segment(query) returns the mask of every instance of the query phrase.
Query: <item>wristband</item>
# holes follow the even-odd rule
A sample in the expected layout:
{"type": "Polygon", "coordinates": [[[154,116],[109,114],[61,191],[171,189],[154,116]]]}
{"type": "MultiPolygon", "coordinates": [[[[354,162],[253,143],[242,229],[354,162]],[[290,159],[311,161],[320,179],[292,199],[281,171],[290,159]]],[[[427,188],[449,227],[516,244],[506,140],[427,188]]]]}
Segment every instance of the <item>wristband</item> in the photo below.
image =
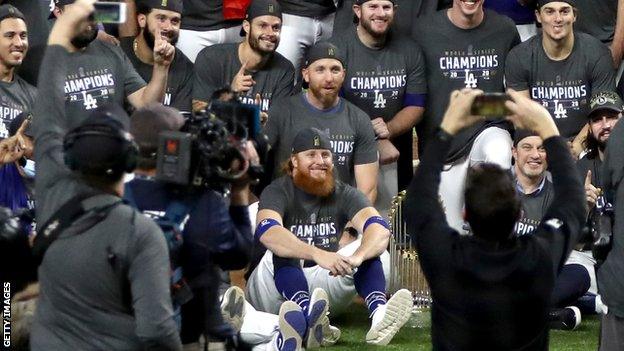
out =
{"type": "Polygon", "coordinates": [[[380,224],[382,226],[387,229],[389,229],[389,225],[385,219],[380,216],[373,216],[369,218],[368,218],[365,223],[363,227],[363,231],[366,231],[367,227],[374,223],[380,224]]]}
{"type": "Polygon", "coordinates": [[[270,218],[266,218],[259,223],[255,231],[254,236],[258,241],[260,237],[273,226],[281,226],[281,225],[277,220],[270,218]]]}

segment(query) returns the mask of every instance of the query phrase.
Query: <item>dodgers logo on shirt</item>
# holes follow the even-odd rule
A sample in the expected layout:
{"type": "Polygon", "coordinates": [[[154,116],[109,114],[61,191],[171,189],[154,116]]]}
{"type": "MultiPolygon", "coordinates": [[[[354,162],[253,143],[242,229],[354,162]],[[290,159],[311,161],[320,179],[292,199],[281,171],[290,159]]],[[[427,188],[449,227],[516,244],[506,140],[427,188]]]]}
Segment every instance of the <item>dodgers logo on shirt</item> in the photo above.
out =
{"type": "Polygon", "coordinates": [[[78,75],[68,75],[65,82],[64,91],[69,102],[74,103],[82,103],[85,110],[89,110],[97,108],[100,101],[109,99],[110,95],[114,94],[115,81],[112,73],[107,69],[100,69],[91,71],[87,71],[81,66],[78,71],[78,75]]]}
{"type": "Polygon", "coordinates": [[[374,109],[386,109],[387,99],[395,100],[399,98],[401,90],[406,86],[407,80],[406,70],[404,68],[400,69],[383,69],[379,65],[375,70],[367,71],[361,71],[355,72],[355,76],[351,77],[349,84],[349,90],[357,92],[359,98],[372,101],[374,109]]]}
{"type": "Polygon", "coordinates": [[[471,44],[465,51],[461,50],[453,50],[445,51],[443,56],[439,58],[439,67],[444,77],[453,80],[463,80],[463,83],[466,88],[477,88],[479,80],[489,80],[497,73],[499,65],[499,56],[495,49],[479,49],[475,50],[471,44]]]}
{"type": "Polygon", "coordinates": [[[549,110],[552,116],[556,119],[560,119],[567,118],[569,110],[578,110],[587,103],[588,90],[586,84],[581,80],[563,81],[560,75],[557,75],[555,82],[537,81],[531,89],[531,96],[534,100],[541,101],[542,105],[549,110]]]}

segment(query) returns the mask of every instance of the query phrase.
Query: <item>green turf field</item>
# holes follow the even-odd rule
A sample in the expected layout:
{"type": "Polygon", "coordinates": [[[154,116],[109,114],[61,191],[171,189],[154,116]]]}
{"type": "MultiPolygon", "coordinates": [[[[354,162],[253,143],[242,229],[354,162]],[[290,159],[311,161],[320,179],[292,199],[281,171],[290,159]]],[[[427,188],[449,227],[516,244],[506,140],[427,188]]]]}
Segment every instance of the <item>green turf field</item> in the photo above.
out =
{"type": "MultiPolygon", "coordinates": [[[[365,344],[364,338],[369,326],[366,307],[354,303],[351,314],[332,319],[332,324],[338,326],[342,332],[341,340],[330,350],[355,350],[359,351],[372,350],[431,350],[428,315],[422,316],[425,326],[420,328],[412,326],[412,321],[408,322],[404,328],[396,335],[390,345],[382,348],[365,344]]],[[[550,331],[550,350],[557,351],[580,351],[597,350],[597,345],[599,330],[599,319],[594,315],[583,320],[582,324],[574,331],[550,331]]]]}

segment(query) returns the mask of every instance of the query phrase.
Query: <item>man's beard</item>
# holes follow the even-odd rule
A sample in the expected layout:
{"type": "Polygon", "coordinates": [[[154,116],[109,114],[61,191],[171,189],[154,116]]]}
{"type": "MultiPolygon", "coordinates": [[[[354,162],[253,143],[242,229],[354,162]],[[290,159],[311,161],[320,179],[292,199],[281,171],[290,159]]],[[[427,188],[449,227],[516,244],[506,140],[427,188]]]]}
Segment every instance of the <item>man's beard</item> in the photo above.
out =
{"type": "MultiPolygon", "coordinates": [[[[153,50],[155,45],[155,37],[152,33],[148,24],[146,22],[146,26],[143,30],[143,36],[145,41],[149,48],[153,50]]],[[[171,45],[175,46],[178,40],[178,35],[174,32],[173,31],[168,34],[169,41],[171,45]]]]}
{"type": "Polygon", "coordinates": [[[86,48],[92,41],[96,39],[98,31],[96,24],[93,23],[89,25],[91,29],[89,31],[88,29],[82,32],[75,37],[71,40],[71,44],[78,49],[86,48]]]}
{"type": "Polygon", "coordinates": [[[360,20],[361,25],[368,34],[377,39],[379,39],[383,38],[387,35],[390,30],[392,23],[392,21],[388,21],[388,26],[386,31],[384,32],[377,32],[373,30],[371,23],[372,20],[360,20]]]}
{"type": "Polygon", "coordinates": [[[305,173],[300,171],[294,172],[292,176],[294,184],[302,190],[307,193],[313,195],[321,197],[326,197],[332,194],[335,188],[335,184],[333,172],[333,168],[328,168],[326,172],[326,177],[322,180],[316,179],[310,176],[309,173],[305,173]]]}
{"type": "Polygon", "coordinates": [[[275,47],[273,50],[269,49],[265,49],[261,47],[260,42],[260,36],[256,37],[254,34],[253,29],[250,28],[250,30],[248,42],[249,46],[256,52],[263,56],[269,55],[274,53],[274,52],[277,48],[279,41],[275,41],[275,47]]]}

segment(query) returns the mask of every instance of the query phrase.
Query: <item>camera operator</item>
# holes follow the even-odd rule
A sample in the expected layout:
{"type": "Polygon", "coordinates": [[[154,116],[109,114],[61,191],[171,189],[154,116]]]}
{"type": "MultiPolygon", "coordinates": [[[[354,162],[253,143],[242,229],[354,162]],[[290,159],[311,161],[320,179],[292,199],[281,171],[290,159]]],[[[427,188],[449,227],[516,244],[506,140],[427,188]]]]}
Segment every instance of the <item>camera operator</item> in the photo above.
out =
{"type": "Polygon", "coordinates": [[[419,167],[408,190],[404,211],[409,231],[417,247],[423,270],[430,286],[434,303],[432,309],[432,340],[434,349],[546,350],[548,346],[547,318],[555,279],[578,237],[585,215],[582,186],[566,143],[546,109],[515,91],[508,91],[512,100],[505,103],[513,115],[507,118],[518,128],[537,132],[548,154],[554,189],[554,199],[533,234],[518,237],[513,233],[514,225],[520,216],[521,206],[509,172],[494,164],[482,162],[469,170],[465,192],[465,217],[473,232],[472,236],[462,237],[448,224],[438,198],[438,188],[445,157],[455,135],[484,118],[470,115],[471,106],[474,100],[482,91],[465,89],[452,92],[449,105],[440,126],[426,149],[419,167]]]}
{"type": "Polygon", "coordinates": [[[37,205],[37,223],[42,224],[34,244],[34,251],[42,260],[39,269],[40,296],[31,335],[31,349],[36,350],[133,350],[154,349],[181,350],[181,344],[173,317],[169,286],[169,266],[166,242],[158,226],[121,201],[124,172],[133,171],[136,161],[136,146],[127,132],[128,118],[119,106],[98,108],[87,118],[78,122],[80,115],[67,115],[63,88],[72,50],[71,38],[88,25],[88,18],[93,11],[94,0],[78,0],[57,19],[51,31],[41,73],[47,84],[42,84],[34,115],[35,154],[38,170],[36,181],[37,205]],[[67,125],[79,125],[66,135],[67,125]]]}
{"type": "MultiPolygon", "coordinates": [[[[135,112],[131,119],[131,132],[135,137],[139,147],[139,157],[134,179],[125,185],[125,198],[145,214],[179,221],[183,239],[182,250],[178,255],[185,277],[194,298],[182,305],[182,321],[181,336],[183,344],[197,343],[202,333],[221,339],[231,336],[235,333],[222,319],[219,307],[219,283],[221,279],[213,256],[220,254],[230,246],[237,245],[236,238],[242,238],[242,252],[251,251],[252,241],[251,225],[247,209],[249,202],[249,181],[232,184],[228,207],[225,199],[215,191],[207,188],[194,188],[190,190],[156,180],[158,143],[159,133],[166,131],[178,131],[184,123],[183,117],[177,110],[157,104],[151,104],[135,112]]],[[[248,162],[257,162],[257,156],[250,143],[246,148],[248,162]]],[[[243,269],[249,261],[249,257],[236,257],[237,266],[230,269],[243,269]]]]}

